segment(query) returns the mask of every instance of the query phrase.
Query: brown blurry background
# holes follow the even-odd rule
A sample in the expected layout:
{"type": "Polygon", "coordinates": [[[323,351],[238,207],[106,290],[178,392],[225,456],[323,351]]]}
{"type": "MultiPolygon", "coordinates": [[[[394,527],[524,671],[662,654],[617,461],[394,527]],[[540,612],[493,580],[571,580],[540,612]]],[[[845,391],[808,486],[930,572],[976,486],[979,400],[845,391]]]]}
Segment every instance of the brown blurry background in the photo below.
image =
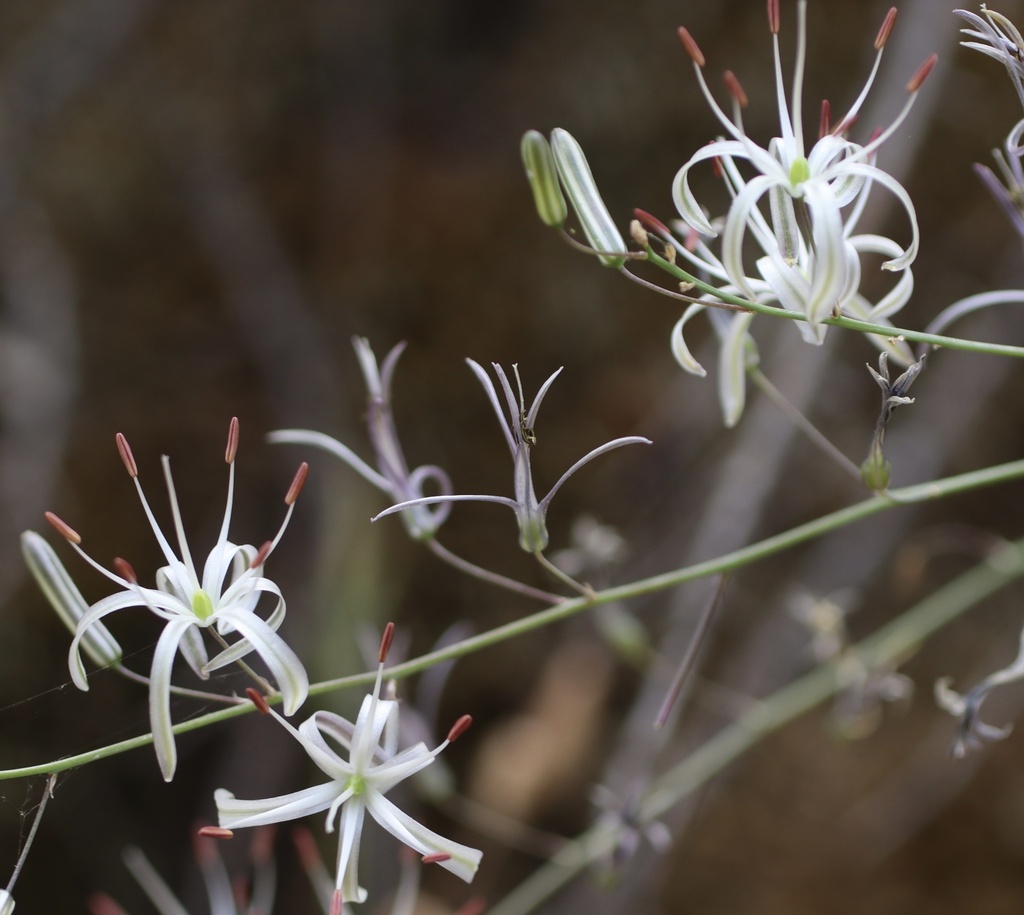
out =
{"type": "MultiPolygon", "coordinates": [[[[534,470],[542,492],[581,454],[616,435],[645,434],[656,444],[604,456],[560,491],[549,516],[553,549],[568,546],[573,518],[588,512],[623,533],[630,553],[589,580],[620,583],[735,548],[860,499],[865,494],[819,455],[755,392],[738,429],[722,431],[715,392],[715,351],[706,322],[693,321],[690,341],[711,375],[705,382],[681,374],[667,347],[678,304],[642,290],[569,249],[536,219],[517,155],[522,131],[565,126],[582,142],[611,211],[624,227],[634,205],[669,218],[672,175],[717,129],[674,32],[684,22],[702,46],[716,92],[723,69],[734,69],[750,95],[747,131],[764,142],[778,130],[762,2],[351,0],[245,3],[228,0],[10,0],[0,6],[0,464],[0,766],[38,763],[148,730],[145,691],[106,672],[82,695],[68,681],[66,634],[23,573],[16,535],[56,509],[101,562],[123,554],[146,579],[160,558],[112,441],[119,430],[131,440],[150,499],[166,519],[158,455],[170,454],[193,550],[204,556],[219,526],[226,483],[221,447],[232,414],[242,426],[233,538],[259,544],[276,530],[295,463],[310,459],[311,481],[270,569],[290,601],[286,632],[317,680],[366,669],[357,641],[393,618],[418,654],[460,620],[480,631],[538,609],[536,604],[463,578],[407,539],[398,520],[367,524],[385,498],[330,456],[261,441],[282,425],[330,432],[369,458],[362,418],[366,397],[349,338],[367,335],[379,355],[407,339],[393,395],[409,462],[443,464],[459,492],[511,492],[510,462],[487,401],[462,359],[519,363],[529,395],[557,366],[566,366],[541,410],[534,470]]],[[[445,912],[477,893],[494,903],[531,870],[557,835],[573,836],[591,822],[594,781],[623,798],[730,721],[731,714],[811,667],[810,634],[792,615],[807,594],[844,605],[852,637],[861,638],[973,563],[994,537],[1020,537],[1021,485],[881,516],[734,576],[684,712],[672,733],[656,737],[649,724],[711,588],[710,582],[630,604],[649,636],[654,660],[640,670],[617,657],[588,615],[460,661],[440,697],[437,733],[466,711],[477,724],[446,756],[478,803],[524,819],[542,834],[500,828],[456,800],[424,816],[441,831],[486,850],[472,890],[435,868],[423,882],[445,912]]],[[[1024,787],[1019,736],[957,764],[948,756],[955,723],[931,701],[934,678],[948,673],[963,688],[1013,658],[1023,617],[1020,587],[1003,592],[933,639],[902,668],[919,686],[912,705],[814,713],[760,746],[669,820],[677,840],[666,856],[644,845],[611,890],[583,880],[547,906],[546,912],[857,913],[1019,912],[1024,902],[1024,787]],[[836,736],[864,724],[863,740],[836,736]]],[[[931,50],[941,58],[911,117],[879,157],[915,196],[922,234],[915,296],[896,321],[917,328],[959,296],[1024,282],[1022,245],[970,171],[1023,113],[999,64],[955,48],[959,21],[936,0],[903,3],[878,82],[853,136],[862,140],[901,108],[906,81],[931,50]]],[[[138,913],[150,911],[119,860],[122,846],[138,844],[199,914],[189,830],[213,817],[212,789],[223,786],[246,798],[288,792],[318,779],[287,737],[252,719],[181,738],[178,778],[165,787],[148,749],[64,775],[18,887],[19,911],[77,912],[101,888],[138,913]]],[[[888,440],[896,486],[1020,457],[1024,451],[1019,364],[943,351],[913,388],[917,404],[898,413],[888,440]]],[[[859,463],[877,415],[878,390],[862,365],[876,354],[863,339],[833,331],[820,351],[764,320],[754,323],[765,372],[859,463]]],[[[860,90],[886,3],[811,3],[806,115],[813,131],[822,95],[841,113],[860,90]]],[[[517,546],[512,514],[498,505],[456,506],[440,537],[453,551],[538,586],[552,585],[517,546]]],[[[364,849],[365,911],[388,911],[398,845],[387,836],[364,849]]],[[[22,814],[43,787],[39,779],[0,788],[0,861],[15,862],[22,814]]],[[[312,913],[315,904],[282,833],[278,912],[312,913]]],[[[1024,345],[1024,320],[1010,308],[962,321],[962,334],[1024,345]]],[[[157,630],[142,611],[118,614],[111,627],[144,672],[157,630]]],[[[908,241],[905,218],[879,190],[863,226],[908,241]]],[[[89,600],[105,595],[104,581],[48,533],[89,600]]],[[[985,704],[988,721],[1011,721],[1024,692],[1009,688],[985,704]]],[[[795,5],[783,3],[783,56],[793,61],[795,5]]],[[[888,287],[874,264],[864,270],[869,298],[888,287]]],[[[323,704],[352,713],[360,697],[343,693],[323,704]]],[[[721,202],[708,169],[697,197],[721,202]]],[[[181,703],[176,720],[201,710],[181,703]]]]}

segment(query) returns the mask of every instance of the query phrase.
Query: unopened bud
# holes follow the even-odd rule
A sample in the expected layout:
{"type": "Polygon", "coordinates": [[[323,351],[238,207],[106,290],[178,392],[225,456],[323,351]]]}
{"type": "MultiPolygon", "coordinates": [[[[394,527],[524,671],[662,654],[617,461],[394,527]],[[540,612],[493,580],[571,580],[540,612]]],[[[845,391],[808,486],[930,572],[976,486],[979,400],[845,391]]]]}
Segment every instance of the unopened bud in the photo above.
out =
{"type": "Polygon", "coordinates": [[[551,147],[555,163],[561,183],[588,240],[598,254],[598,258],[605,267],[620,268],[626,259],[615,253],[625,250],[626,246],[599,193],[589,166],[578,142],[565,129],[557,128],[551,134],[551,147]]]}
{"type": "Polygon", "coordinates": [[[525,133],[521,141],[521,156],[528,180],[533,194],[535,206],[542,221],[547,225],[555,227],[563,226],[567,217],[567,206],[559,184],[558,175],[548,140],[539,131],[531,130],[525,133]]]}
{"type": "MultiPolygon", "coordinates": [[[[32,531],[25,531],[21,537],[22,553],[29,569],[46,598],[64,624],[72,634],[76,633],[79,622],[89,610],[89,606],[71,579],[54,551],[42,536],[32,531]]],[[[121,648],[102,622],[95,622],[83,634],[80,644],[90,659],[100,667],[104,667],[119,663],[123,655],[121,648]]]]}

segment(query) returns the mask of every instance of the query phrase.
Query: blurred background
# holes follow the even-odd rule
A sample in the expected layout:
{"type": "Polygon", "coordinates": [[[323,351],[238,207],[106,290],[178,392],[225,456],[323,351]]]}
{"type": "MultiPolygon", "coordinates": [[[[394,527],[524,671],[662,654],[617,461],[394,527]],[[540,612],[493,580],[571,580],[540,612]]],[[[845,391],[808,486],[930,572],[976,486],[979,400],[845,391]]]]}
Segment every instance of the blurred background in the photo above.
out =
{"type": "MultiPolygon", "coordinates": [[[[715,339],[701,318],[689,324],[688,339],[710,378],[684,376],[668,349],[680,304],[641,289],[572,250],[536,218],[517,152],[524,129],[568,128],[583,145],[610,210],[625,228],[634,205],[669,219],[673,174],[718,129],[675,33],[685,23],[703,49],[712,86],[732,68],[748,92],[747,132],[764,143],[779,130],[762,2],[465,0],[301,0],[283,5],[214,0],[14,0],[0,5],[0,741],[0,767],[38,763],[148,731],[145,689],[105,671],[80,695],[66,673],[67,635],[23,570],[17,536],[56,510],[102,563],[124,555],[147,580],[161,558],[113,444],[119,430],[131,441],[150,500],[167,522],[158,455],[170,454],[192,549],[202,556],[217,537],[227,480],[221,452],[231,415],[242,423],[232,538],[259,544],[276,531],[295,464],[310,460],[311,478],[270,570],[289,600],[285,632],[317,680],[365,670],[385,620],[396,621],[410,657],[464,631],[482,631],[539,609],[540,604],[463,577],[408,539],[396,518],[368,525],[386,498],[330,455],[264,442],[267,431],[291,426],[331,433],[368,459],[364,391],[350,339],[365,335],[379,355],[407,340],[392,393],[409,463],[445,466],[458,492],[511,493],[511,467],[492,410],[463,358],[519,364],[528,398],[561,365],[538,421],[533,472],[543,493],[578,456],[618,435],[648,435],[655,446],[620,450],[587,467],[560,492],[549,515],[553,552],[570,547],[581,516],[615,528],[626,546],[581,575],[596,586],[627,581],[736,548],[861,499],[866,493],[818,452],[756,391],[738,428],[723,431],[716,394],[715,339]]],[[[815,665],[808,618],[842,618],[852,641],[867,635],[1020,531],[1021,484],[934,504],[895,510],[734,575],[675,726],[656,734],[650,724],[716,583],[706,582],[578,618],[462,660],[440,680],[401,683],[400,693],[440,737],[459,714],[473,714],[474,730],[445,755],[462,793],[421,812],[435,829],[486,851],[472,888],[435,868],[424,874],[421,912],[450,912],[475,895],[493,904],[604,809],[629,798],[747,707],[815,665]],[[628,652],[609,635],[632,626],[628,652]]],[[[1019,735],[957,763],[949,757],[956,722],[933,705],[932,682],[946,674],[962,689],[1013,659],[1023,618],[1020,587],[1002,592],[935,637],[901,667],[918,693],[882,709],[871,683],[766,740],[666,820],[675,842],[660,852],[644,841],[620,874],[581,879],[541,910],[562,913],[1018,912],[1024,904],[1024,786],[1019,735]]],[[[877,82],[852,136],[862,141],[899,112],[909,77],[932,50],[941,57],[912,114],[878,159],[915,198],[922,236],[914,297],[895,322],[916,329],[960,296],[1024,283],[1022,243],[972,173],[1023,113],[1000,65],[956,47],[960,20],[932,0],[903,3],[877,82]]],[[[167,787],[148,748],[63,775],[15,895],[24,911],[85,912],[88,894],[106,890],[136,914],[152,911],[120,862],[122,847],[140,845],[193,913],[206,912],[190,851],[190,831],[214,818],[213,788],[255,798],[295,790],[320,778],[287,736],[253,717],[179,739],[179,777],[167,787]]],[[[916,404],[897,413],[886,444],[899,486],[1024,455],[1022,366],[1008,360],[940,351],[915,385],[916,404]]],[[[792,327],[754,322],[764,372],[858,464],[868,450],[879,394],[863,365],[877,356],[868,341],[832,330],[824,348],[806,347],[792,327]]],[[[814,126],[822,96],[842,113],[864,85],[887,3],[810,4],[805,118],[814,126]]],[[[440,536],[448,549],[543,589],[557,586],[517,545],[513,515],[498,505],[456,505],[440,536]]],[[[397,843],[377,830],[363,851],[368,912],[388,912],[399,863],[397,843]]],[[[0,860],[13,864],[41,779],[0,787],[0,860]]],[[[279,834],[279,913],[318,911],[285,830],[279,834]]],[[[1024,319],[1008,308],[967,318],[953,329],[962,335],[1024,345],[1024,319]]],[[[111,619],[134,669],[145,672],[158,629],[142,610],[111,619]]],[[[908,242],[906,218],[880,190],[862,226],[908,242]]],[[[106,595],[106,583],[46,530],[89,601],[106,595]]],[[[1010,687],[985,704],[986,719],[1002,725],[1021,711],[1024,690],[1010,687]]],[[[786,72],[795,46],[795,4],[782,7],[786,72]]],[[[344,692],[307,705],[354,713],[361,695],[344,692]]],[[[891,279],[867,266],[862,289],[875,300],[891,279]]],[[[697,198],[725,204],[708,168],[697,198]]],[[[176,699],[176,721],[205,710],[176,699]]],[[[247,836],[224,850],[242,862],[247,836]]]]}

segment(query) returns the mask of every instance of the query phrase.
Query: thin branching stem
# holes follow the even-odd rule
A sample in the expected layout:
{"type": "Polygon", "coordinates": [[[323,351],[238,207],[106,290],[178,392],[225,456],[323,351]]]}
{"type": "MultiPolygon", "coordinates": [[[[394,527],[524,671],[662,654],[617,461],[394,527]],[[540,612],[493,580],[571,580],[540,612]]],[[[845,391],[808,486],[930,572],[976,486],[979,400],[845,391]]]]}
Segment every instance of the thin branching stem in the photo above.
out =
{"type": "MultiPolygon", "coordinates": [[[[718,557],[574,599],[559,604],[386,669],[383,676],[397,680],[412,676],[443,662],[468,655],[570,617],[593,607],[662,591],[686,582],[732,571],[859,521],[903,505],[935,500],[997,484],[1024,478],[1024,459],[979,470],[877,494],[865,500],[718,557]]],[[[62,771],[84,765],[152,743],[152,734],[145,734],[90,751],[39,765],[0,770],[0,781],[62,771]]],[[[173,734],[183,734],[251,712],[255,707],[245,699],[237,705],[173,725],[173,734]]],[[[368,672],[320,682],[310,687],[309,696],[321,695],[347,688],[366,687],[374,684],[376,672],[368,672]]],[[[266,698],[269,704],[280,703],[280,694],[266,698]]],[[[887,647],[885,657],[894,649],[887,647]]]]}

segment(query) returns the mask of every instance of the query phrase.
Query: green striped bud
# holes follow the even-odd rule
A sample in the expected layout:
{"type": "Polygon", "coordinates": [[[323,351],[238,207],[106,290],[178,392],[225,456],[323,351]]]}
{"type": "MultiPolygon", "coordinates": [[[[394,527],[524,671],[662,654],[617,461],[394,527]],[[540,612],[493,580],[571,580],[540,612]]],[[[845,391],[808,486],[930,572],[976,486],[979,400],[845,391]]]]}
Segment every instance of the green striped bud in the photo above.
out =
{"type": "Polygon", "coordinates": [[[538,214],[545,224],[555,227],[563,226],[567,216],[567,207],[559,183],[552,152],[547,140],[541,133],[531,129],[524,134],[521,143],[521,155],[538,214]]]}
{"type": "Polygon", "coordinates": [[[625,261],[625,257],[613,254],[626,250],[626,245],[599,194],[589,166],[578,142],[565,129],[557,128],[551,133],[551,146],[557,171],[566,195],[574,210],[585,234],[592,247],[599,252],[598,258],[604,266],[619,268],[625,261]]]}
{"type": "MultiPolygon", "coordinates": [[[[89,606],[73,582],[54,551],[43,537],[32,531],[26,531],[21,535],[22,552],[27,565],[40,588],[57,614],[73,635],[77,632],[78,624],[88,611],[89,606]]],[[[104,667],[120,663],[123,653],[119,644],[101,622],[95,622],[84,633],[81,640],[82,649],[97,665],[104,667]]]]}

